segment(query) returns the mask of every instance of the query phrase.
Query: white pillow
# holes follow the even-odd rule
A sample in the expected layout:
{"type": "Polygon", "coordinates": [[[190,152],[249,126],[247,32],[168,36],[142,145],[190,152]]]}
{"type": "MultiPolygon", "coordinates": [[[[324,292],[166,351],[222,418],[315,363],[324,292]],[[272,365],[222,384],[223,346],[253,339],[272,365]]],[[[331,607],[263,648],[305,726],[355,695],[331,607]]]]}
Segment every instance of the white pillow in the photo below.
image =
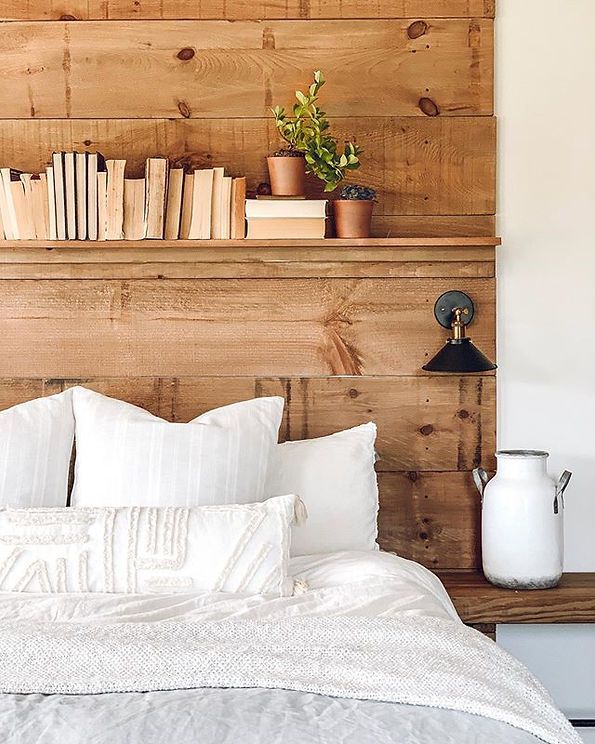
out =
{"type": "Polygon", "coordinates": [[[185,424],[168,422],[128,403],[107,397],[77,386],[73,391],[76,448],[75,479],[72,501],[73,506],[196,506],[210,504],[245,503],[263,500],[270,461],[278,436],[284,402],[282,397],[257,398],[212,410],[185,424]]]}
{"type": "Polygon", "coordinates": [[[0,412],[0,506],[65,506],[67,501],[68,480],[74,433],[74,422],[71,391],[29,401],[0,412]]]}
{"type": "Polygon", "coordinates": [[[296,516],[303,517],[302,505],[295,496],[287,495],[258,504],[175,508],[140,507],[108,508],[10,509],[0,511],[0,591],[33,592],[108,592],[122,593],[223,592],[262,593],[284,596],[293,592],[293,582],[287,578],[290,526],[296,516]]]}
{"type": "Polygon", "coordinates": [[[291,555],[326,553],[345,550],[376,550],[378,501],[377,477],[374,469],[376,426],[373,422],[321,438],[287,442],[277,446],[267,491],[271,495],[291,492],[300,496],[308,510],[308,523],[298,530],[292,532],[291,555]]]}

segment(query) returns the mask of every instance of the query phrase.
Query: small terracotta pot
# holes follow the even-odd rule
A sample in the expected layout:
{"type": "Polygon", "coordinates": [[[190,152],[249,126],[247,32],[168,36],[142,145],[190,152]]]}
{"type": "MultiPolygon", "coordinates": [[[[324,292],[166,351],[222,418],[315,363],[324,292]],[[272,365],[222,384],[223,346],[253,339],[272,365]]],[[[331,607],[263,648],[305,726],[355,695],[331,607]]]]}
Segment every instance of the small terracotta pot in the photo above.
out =
{"type": "Polygon", "coordinates": [[[368,238],[371,234],[371,221],[374,203],[372,200],[348,200],[338,199],[333,201],[336,234],[337,238],[368,238]]]}
{"type": "Polygon", "coordinates": [[[267,162],[271,186],[272,195],[277,196],[303,196],[306,190],[305,173],[305,161],[303,157],[283,156],[272,156],[267,158],[267,162]]]}

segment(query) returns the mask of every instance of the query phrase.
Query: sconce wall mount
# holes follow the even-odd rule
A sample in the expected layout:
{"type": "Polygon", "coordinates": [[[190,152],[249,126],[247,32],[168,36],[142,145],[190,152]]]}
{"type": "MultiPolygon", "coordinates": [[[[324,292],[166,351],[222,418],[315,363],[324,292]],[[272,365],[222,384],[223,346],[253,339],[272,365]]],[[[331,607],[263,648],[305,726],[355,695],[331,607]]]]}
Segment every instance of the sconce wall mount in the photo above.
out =
{"type": "Polygon", "coordinates": [[[471,298],[463,292],[457,291],[449,291],[440,296],[434,305],[434,314],[437,321],[441,326],[452,330],[452,337],[448,339],[443,348],[422,368],[426,371],[433,372],[460,373],[474,373],[490,371],[496,369],[496,365],[479,350],[466,335],[466,327],[473,319],[475,310],[471,298]]]}

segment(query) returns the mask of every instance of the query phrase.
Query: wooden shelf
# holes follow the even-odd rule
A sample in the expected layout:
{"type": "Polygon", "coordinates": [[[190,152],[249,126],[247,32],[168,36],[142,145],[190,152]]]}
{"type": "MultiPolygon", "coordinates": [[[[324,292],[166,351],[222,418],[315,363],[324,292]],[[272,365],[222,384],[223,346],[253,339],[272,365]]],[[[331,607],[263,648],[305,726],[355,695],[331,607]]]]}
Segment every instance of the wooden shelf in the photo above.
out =
{"type": "Polygon", "coordinates": [[[283,248],[351,248],[355,249],[407,247],[411,248],[422,247],[494,247],[501,244],[501,239],[497,237],[483,237],[447,237],[443,238],[431,237],[337,239],[333,238],[320,239],[252,240],[147,240],[91,241],[70,240],[58,241],[26,240],[12,241],[4,240],[0,242],[0,248],[87,248],[94,247],[99,249],[108,248],[140,248],[148,250],[160,249],[164,247],[199,248],[206,250],[214,248],[241,248],[248,249],[256,247],[283,248]]]}
{"type": "Polygon", "coordinates": [[[499,238],[474,237],[470,238],[378,238],[351,240],[326,239],[316,240],[167,241],[162,240],[124,241],[0,241],[0,279],[51,278],[170,278],[321,277],[494,277],[495,247],[501,243],[499,238]]]}
{"type": "Polygon", "coordinates": [[[499,588],[489,583],[482,574],[471,572],[437,572],[464,622],[470,624],[533,623],[537,624],[552,623],[595,623],[595,573],[565,573],[556,588],[545,590],[517,591],[499,588]]]}

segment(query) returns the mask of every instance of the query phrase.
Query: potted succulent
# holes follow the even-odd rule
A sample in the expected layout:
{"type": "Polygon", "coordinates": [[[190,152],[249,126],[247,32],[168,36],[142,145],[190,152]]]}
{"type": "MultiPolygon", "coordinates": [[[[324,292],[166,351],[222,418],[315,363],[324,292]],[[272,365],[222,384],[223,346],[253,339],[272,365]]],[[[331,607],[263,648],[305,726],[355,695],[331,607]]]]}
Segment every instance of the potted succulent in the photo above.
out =
{"type": "Polygon", "coordinates": [[[277,106],[272,109],[277,130],[286,146],[275,152],[267,160],[272,194],[276,196],[303,196],[305,192],[305,166],[304,153],[306,140],[312,136],[311,127],[311,118],[320,87],[325,83],[321,72],[317,71],[314,75],[314,80],[306,93],[298,90],[294,93],[298,103],[293,105],[292,116],[288,116],[283,107],[277,106]]]}
{"type": "Polygon", "coordinates": [[[355,184],[350,184],[343,187],[338,198],[333,203],[336,233],[338,238],[365,238],[371,235],[371,221],[374,202],[376,197],[375,189],[355,184]]]}

